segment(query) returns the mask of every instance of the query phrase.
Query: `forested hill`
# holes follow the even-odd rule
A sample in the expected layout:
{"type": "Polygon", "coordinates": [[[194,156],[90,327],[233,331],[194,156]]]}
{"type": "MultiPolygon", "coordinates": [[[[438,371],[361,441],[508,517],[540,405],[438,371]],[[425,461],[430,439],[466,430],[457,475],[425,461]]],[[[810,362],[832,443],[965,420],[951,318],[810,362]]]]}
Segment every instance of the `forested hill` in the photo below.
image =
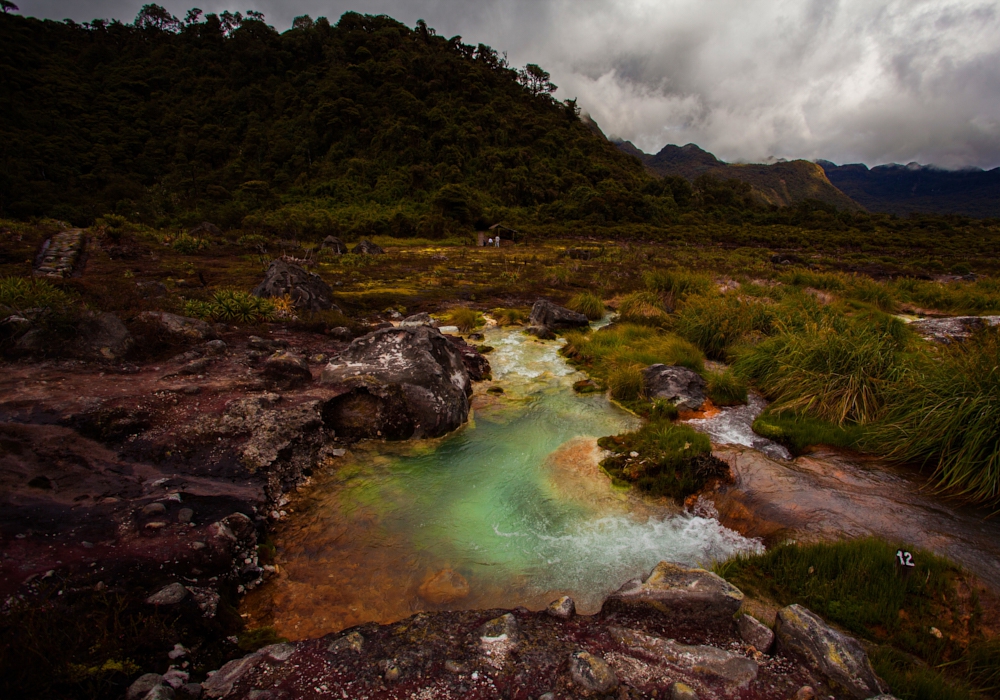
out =
{"type": "Polygon", "coordinates": [[[226,227],[251,226],[300,232],[373,228],[376,233],[440,235],[454,228],[506,221],[666,222],[692,200],[692,189],[685,181],[660,181],[581,123],[574,101],[557,102],[547,74],[535,65],[513,70],[496,50],[438,36],[422,22],[413,30],[387,17],[347,13],[336,23],[302,17],[284,34],[267,25],[262,15],[203,15],[193,10],[183,22],[156,6],[146,6],[133,24],[97,21],[81,25],[0,14],[1,131],[0,216],[20,218],[43,215],[85,224],[109,211],[161,225],[210,220],[226,227]]]}

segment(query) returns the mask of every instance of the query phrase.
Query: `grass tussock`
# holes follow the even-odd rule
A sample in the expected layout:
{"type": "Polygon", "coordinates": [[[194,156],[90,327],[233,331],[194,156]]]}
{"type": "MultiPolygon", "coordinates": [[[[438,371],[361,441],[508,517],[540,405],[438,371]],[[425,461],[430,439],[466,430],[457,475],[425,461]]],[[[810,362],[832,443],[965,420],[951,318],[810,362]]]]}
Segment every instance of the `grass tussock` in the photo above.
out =
{"type": "Polygon", "coordinates": [[[713,404],[720,407],[747,404],[748,390],[746,381],[728,369],[722,372],[710,372],[707,377],[707,393],[713,404]]]}
{"type": "Polygon", "coordinates": [[[677,270],[652,270],[643,273],[643,283],[648,290],[661,294],[666,294],[675,299],[683,299],[692,295],[704,295],[709,293],[713,285],[712,280],[709,276],[697,273],[677,270]]]}
{"type": "Polygon", "coordinates": [[[42,279],[35,279],[20,277],[5,277],[0,279],[0,309],[6,310],[17,313],[24,313],[33,310],[44,310],[61,309],[71,306],[74,302],[73,298],[63,290],[42,279]]]}
{"type": "Polygon", "coordinates": [[[669,318],[670,308],[659,293],[650,291],[640,291],[629,294],[622,299],[618,310],[621,321],[627,323],[664,326],[669,318]]]}
{"type": "Polygon", "coordinates": [[[810,416],[791,412],[777,412],[766,409],[754,422],[752,428],[757,434],[786,446],[796,455],[803,454],[809,446],[822,445],[850,448],[857,448],[863,439],[865,432],[861,426],[849,424],[839,425],[810,416]]]}
{"type": "Polygon", "coordinates": [[[662,420],[649,423],[636,431],[599,439],[599,445],[613,453],[601,465],[617,483],[633,485],[642,491],[657,497],[667,497],[680,502],[689,495],[703,489],[708,481],[728,477],[728,467],[710,455],[711,445],[707,436],[697,432],[685,425],[678,425],[662,420]]]}
{"type": "Polygon", "coordinates": [[[933,482],[939,487],[975,500],[995,504],[1000,501],[1000,377],[1000,330],[987,328],[965,342],[949,346],[932,355],[918,356],[904,379],[891,388],[888,399],[889,407],[885,420],[873,429],[868,444],[887,450],[890,456],[933,469],[933,482]]]}
{"type": "Polygon", "coordinates": [[[446,318],[447,324],[456,326],[461,333],[469,333],[484,323],[483,315],[474,309],[466,307],[456,307],[447,311],[446,318]]]}
{"type": "Polygon", "coordinates": [[[571,298],[567,305],[568,308],[583,314],[590,320],[598,320],[604,317],[605,307],[601,298],[592,292],[586,291],[578,294],[571,298]]]}
{"type": "Polygon", "coordinates": [[[884,316],[836,323],[826,322],[811,324],[802,330],[783,332],[765,340],[740,354],[733,367],[738,374],[753,381],[774,402],[774,409],[804,413],[840,425],[846,423],[870,423],[879,418],[885,405],[887,391],[899,378],[903,370],[902,357],[907,338],[905,326],[897,319],[884,316]]]}
{"type": "Polygon", "coordinates": [[[496,308],[491,311],[491,314],[496,321],[498,326],[503,327],[514,325],[522,325],[529,319],[529,311],[523,309],[511,308],[496,308]]]}
{"type": "Polygon", "coordinates": [[[619,401],[628,402],[636,401],[643,397],[643,384],[642,367],[637,364],[630,363],[613,366],[608,374],[606,382],[612,398],[619,401]]]}
{"type": "Polygon", "coordinates": [[[775,312],[772,304],[764,299],[731,295],[710,297],[704,296],[690,298],[679,311],[673,325],[675,332],[693,343],[709,356],[715,359],[724,360],[733,346],[752,338],[756,339],[771,331],[775,320],[775,312]]]}

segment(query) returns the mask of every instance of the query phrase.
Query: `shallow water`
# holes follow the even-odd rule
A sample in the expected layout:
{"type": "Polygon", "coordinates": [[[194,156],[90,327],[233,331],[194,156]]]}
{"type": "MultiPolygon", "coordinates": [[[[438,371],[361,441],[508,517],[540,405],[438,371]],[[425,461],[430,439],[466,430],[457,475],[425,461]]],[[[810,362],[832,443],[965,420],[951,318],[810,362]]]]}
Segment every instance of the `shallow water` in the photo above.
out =
{"type": "Polygon", "coordinates": [[[687,424],[693,428],[708,435],[713,443],[751,447],[773,458],[788,460],[792,457],[791,453],[783,446],[757,434],[752,429],[752,424],[767,405],[766,399],[751,391],[748,396],[748,404],[723,408],[716,414],[707,418],[687,420],[687,424]]]}
{"type": "Polygon", "coordinates": [[[644,574],[662,559],[704,564],[760,545],[706,518],[680,513],[672,507],[652,505],[613,489],[598,465],[601,456],[595,438],[635,427],[637,419],[611,405],[603,395],[575,395],[571,384],[582,377],[558,355],[559,342],[539,342],[515,330],[487,330],[494,381],[506,393],[497,398],[478,391],[473,422],[441,440],[402,444],[373,444],[358,450],[316,484],[307,497],[294,504],[296,514],[277,534],[281,574],[247,598],[244,609],[254,624],[271,624],[290,639],[314,636],[368,621],[387,622],[427,609],[513,607],[539,608],[562,593],[573,595],[581,612],[595,612],[606,595],[631,577],[644,574]],[[419,594],[421,583],[446,568],[455,571],[468,582],[468,594],[446,603],[433,604],[419,594]]]}

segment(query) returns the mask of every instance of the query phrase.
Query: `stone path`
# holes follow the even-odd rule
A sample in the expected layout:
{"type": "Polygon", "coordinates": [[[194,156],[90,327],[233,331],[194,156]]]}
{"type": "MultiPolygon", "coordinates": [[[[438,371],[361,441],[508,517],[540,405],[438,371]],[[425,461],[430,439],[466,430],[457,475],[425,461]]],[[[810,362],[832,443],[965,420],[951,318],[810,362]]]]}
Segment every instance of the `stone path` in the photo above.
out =
{"type": "Polygon", "coordinates": [[[46,242],[41,256],[41,260],[35,269],[35,275],[44,277],[61,278],[69,277],[80,260],[85,246],[85,232],[81,229],[68,229],[55,235],[46,242]]]}

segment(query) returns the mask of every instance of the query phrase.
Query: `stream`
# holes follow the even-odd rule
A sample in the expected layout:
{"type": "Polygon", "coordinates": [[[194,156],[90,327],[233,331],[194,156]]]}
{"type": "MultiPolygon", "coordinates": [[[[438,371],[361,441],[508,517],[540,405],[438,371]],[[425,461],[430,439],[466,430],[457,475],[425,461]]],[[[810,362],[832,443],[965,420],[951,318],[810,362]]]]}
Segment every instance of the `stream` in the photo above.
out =
{"type": "Polygon", "coordinates": [[[291,640],[313,637],[365,622],[392,622],[422,610],[516,607],[541,608],[561,594],[572,595],[581,613],[595,613],[605,596],[631,577],[645,575],[662,559],[708,565],[739,552],[759,550],[761,544],[724,527],[717,520],[684,513],[673,507],[652,504],[613,487],[598,465],[602,455],[595,438],[637,427],[639,421],[598,394],[577,395],[571,385],[585,376],[571,368],[558,352],[561,341],[539,341],[516,329],[490,329],[485,332],[495,385],[505,390],[499,397],[485,393],[488,383],[478,386],[469,425],[439,440],[357,445],[336,468],[319,477],[305,496],[293,503],[295,513],[276,533],[280,574],[245,598],[243,611],[254,625],[272,625],[291,640]]]}

